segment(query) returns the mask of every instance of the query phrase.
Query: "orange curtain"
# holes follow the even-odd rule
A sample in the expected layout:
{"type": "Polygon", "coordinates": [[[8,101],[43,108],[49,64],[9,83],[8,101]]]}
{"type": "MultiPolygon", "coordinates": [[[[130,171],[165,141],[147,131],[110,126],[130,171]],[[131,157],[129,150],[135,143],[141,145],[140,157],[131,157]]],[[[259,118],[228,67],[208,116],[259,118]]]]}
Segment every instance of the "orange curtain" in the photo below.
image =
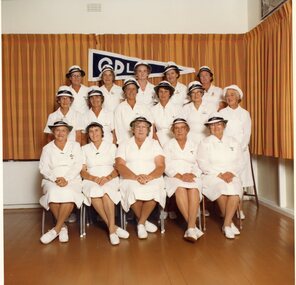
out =
{"type": "MultiPolygon", "coordinates": [[[[253,153],[285,158],[293,158],[292,139],[292,117],[291,16],[291,1],[288,1],[285,5],[252,31],[244,35],[220,34],[173,34],[163,35],[159,34],[131,35],[20,35],[14,34],[2,35],[3,107],[3,159],[28,160],[39,159],[42,148],[45,143],[45,138],[43,131],[48,115],[55,110],[55,92],[59,86],[65,84],[65,74],[70,65],[79,64],[87,73],[88,69],[88,49],[98,49],[122,54],[128,56],[161,61],[174,61],[180,65],[198,68],[203,65],[209,65],[214,71],[214,81],[215,85],[222,87],[232,84],[236,84],[240,86],[246,95],[242,103],[245,108],[250,111],[253,123],[251,147],[253,153]]],[[[195,74],[182,75],[180,81],[186,84],[195,79],[195,74]]],[[[83,84],[91,85],[96,83],[87,81],[87,75],[83,84]]],[[[152,78],[153,83],[159,82],[161,78],[152,78]]]]}

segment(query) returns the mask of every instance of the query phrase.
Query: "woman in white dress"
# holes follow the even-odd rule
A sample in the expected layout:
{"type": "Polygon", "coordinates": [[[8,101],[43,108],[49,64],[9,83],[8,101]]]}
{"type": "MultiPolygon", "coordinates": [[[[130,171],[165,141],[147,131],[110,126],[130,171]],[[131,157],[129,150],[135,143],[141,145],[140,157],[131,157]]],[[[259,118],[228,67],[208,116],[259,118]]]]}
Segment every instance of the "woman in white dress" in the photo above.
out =
{"type": "Polygon", "coordinates": [[[116,108],[124,99],[123,95],[122,88],[114,83],[116,75],[112,66],[107,64],[108,65],[104,65],[101,71],[99,78],[99,83],[100,89],[103,93],[104,97],[104,103],[103,107],[108,111],[113,113],[116,108]]]}
{"type": "Polygon", "coordinates": [[[71,85],[70,84],[70,88],[75,100],[74,101],[72,107],[74,110],[82,114],[84,114],[88,109],[87,97],[88,87],[82,84],[82,79],[85,75],[85,73],[81,68],[81,67],[77,65],[74,65],[70,67],[66,76],[70,81],[71,85]]]}
{"type": "Polygon", "coordinates": [[[183,237],[187,240],[195,242],[198,238],[202,236],[203,232],[196,227],[196,219],[201,198],[201,192],[202,187],[201,178],[201,172],[198,167],[196,158],[197,156],[197,146],[194,142],[187,138],[187,135],[189,131],[189,127],[185,119],[181,118],[178,118],[173,121],[171,130],[175,137],[166,144],[164,148],[166,169],[165,170],[166,175],[165,178],[166,189],[168,197],[171,197],[175,193],[178,208],[183,216],[187,223],[187,229],[183,237]]]}
{"type": "Polygon", "coordinates": [[[139,86],[137,97],[137,102],[145,105],[149,108],[153,106],[155,102],[155,98],[154,85],[148,81],[149,75],[151,72],[151,67],[147,62],[143,61],[140,61],[135,64],[134,69],[134,74],[139,86]]]}
{"type": "Polygon", "coordinates": [[[209,129],[204,125],[207,121],[211,114],[215,112],[215,108],[211,105],[207,105],[203,103],[203,99],[204,89],[199,81],[194,81],[188,84],[188,95],[191,102],[183,106],[182,115],[186,120],[190,128],[188,136],[192,141],[198,145],[200,141],[204,138],[209,135],[209,129]]]}
{"type": "Polygon", "coordinates": [[[96,122],[100,123],[103,127],[104,133],[104,140],[110,143],[116,143],[116,139],[115,134],[113,113],[104,109],[103,106],[104,101],[104,97],[102,92],[98,86],[91,86],[88,93],[88,97],[90,108],[83,116],[83,144],[86,144],[88,137],[86,133],[86,127],[92,122],[96,122]]]}
{"type": "Polygon", "coordinates": [[[133,120],[130,125],[134,136],[120,145],[116,155],[116,167],[122,179],[120,184],[121,198],[121,202],[123,209],[127,212],[131,206],[138,220],[137,231],[139,240],[148,238],[148,232],[156,232],[158,228],[147,220],[153,210],[158,202],[163,209],[165,205],[166,195],[164,188],[163,174],[165,166],[163,152],[158,142],[148,137],[149,132],[152,124],[145,117],[138,117],[133,120]]]}
{"type": "Polygon", "coordinates": [[[203,193],[209,200],[213,201],[217,200],[221,213],[224,218],[224,221],[222,229],[227,238],[232,239],[240,233],[234,224],[232,220],[238,206],[243,193],[243,190],[240,178],[240,173],[243,167],[242,156],[242,150],[240,145],[235,139],[224,134],[224,130],[227,122],[219,113],[214,113],[208,120],[206,124],[209,127],[211,135],[208,137],[202,140],[198,148],[197,158],[198,164],[203,173],[202,177],[203,187],[203,193]]]}
{"type": "Polygon", "coordinates": [[[59,106],[57,110],[49,115],[44,131],[47,135],[47,141],[49,142],[53,140],[54,136],[52,132],[49,127],[49,125],[53,125],[54,122],[59,121],[63,121],[72,126],[73,127],[71,131],[68,136],[68,140],[76,141],[81,145],[81,140],[83,125],[82,127],[83,122],[82,122],[80,113],[71,108],[71,104],[73,103],[74,99],[73,95],[69,86],[60,86],[57,92],[56,97],[57,102],[59,106]]]}
{"type": "Polygon", "coordinates": [[[174,88],[174,93],[170,100],[175,104],[180,106],[181,108],[187,101],[188,103],[187,92],[187,86],[177,81],[180,76],[180,70],[177,65],[173,62],[168,62],[168,63],[164,70],[164,77],[174,88]]]}
{"type": "Polygon", "coordinates": [[[151,110],[152,115],[154,120],[155,128],[155,139],[157,139],[162,147],[172,138],[172,134],[170,130],[171,125],[174,119],[175,119],[179,116],[181,109],[179,106],[174,104],[170,99],[174,92],[174,88],[169,82],[165,81],[161,81],[154,89],[159,101],[151,110]]]}
{"type": "MultiPolygon", "coordinates": [[[[122,88],[126,99],[125,101],[119,104],[115,111],[114,116],[115,133],[116,133],[117,142],[119,145],[124,141],[128,139],[133,136],[130,126],[130,122],[137,117],[142,116],[146,118],[151,122],[153,122],[152,114],[151,113],[147,106],[137,101],[137,94],[139,87],[138,82],[133,78],[129,78],[124,81],[124,84],[122,88]]],[[[149,136],[152,137],[153,132],[151,131],[149,136]]]]}
{"type": "MultiPolygon", "coordinates": [[[[239,104],[243,97],[243,93],[241,89],[236,85],[231,85],[224,88],[223,92],[223,96],[224,96],[228,105],[225,109],[223,109],[219,112],[224,119],[229,120],[225,129],[225,134],[229,136],[235,137],[236,139],[241,145],[243,152],[244,168],[241,174],[242,186],[245,187],[253,187],[254,185],[252,175],[250,159],[249,147],[248,147],[250,139],[251,133],[251,118],[249,112],[241,107],[239,104]]],[[[243,220],[246,217],[241,209],[240,216],[243,220]]]]}
{"type": "Polygon", "coordinates": [[[212,83],[214,79],[212,70],[207,66],[201,66],[197,74],[197,80],[202,83],[202,85],[204,89],[203,102],[206,106],[211,105],[212,108],[213,106],[216,112],[220,107],[220,102],[223,101],[222,93],[222,89],[221,88],[216,86],[212,83]]]}
{"type": "Polygon", "coordinates": [[[47,244],[54,240],[59,235],[59,242],[68,242],[69,239],[67,226],[65,224],[66,219],[68,218],[75,204],[79,209],[84,199],[84,196],[81,191],[82,190],[80,172],[82,168],[82,154],[80,146],[77,142],[69,141],[67,138],[69,133],[73,128],[63,121],[58,121],[49,126],[54,135],[55,139],[43,147],[39,165],[40,172],[43,176],[42,185],[44,195],[40,199],[40,203],[46,210],[50,210],[53,214],[56,220],[56,226],[39,238],[42,243],[47,244]]]}
{"type": "Polygon", "coordinates": [[[119,238],[127,239],[129,237],[129,233],[121,228],[115,225],[115,204],[118,204],[120,200],[119,183],[118,173],[114,168],[116,148],[115,145],[107,141],[103,141],[104,134],[103,127],[99,122],[92,122],[86,127],[86,132],[91,142],[89,144],[82,146],[83,160],[83,165],[81,173],[82,178],[84,179],[82,183],[83,188],[83,192],[87,198],[85,202],[88,206],[92,205],[108,227],[110,241],[112,245],[118,245],[120,242],[119,238]]]}

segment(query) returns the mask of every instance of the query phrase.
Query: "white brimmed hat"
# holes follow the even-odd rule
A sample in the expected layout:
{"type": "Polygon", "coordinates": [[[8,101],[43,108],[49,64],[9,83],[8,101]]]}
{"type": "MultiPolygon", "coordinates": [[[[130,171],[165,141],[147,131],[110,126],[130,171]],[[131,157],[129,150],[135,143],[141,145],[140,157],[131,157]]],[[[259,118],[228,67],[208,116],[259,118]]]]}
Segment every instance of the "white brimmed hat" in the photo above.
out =
{"type": "Polygon", "coordinates": [[[71,88],[69,86],[63,85],[64,86],[60,86],[56,94],[56,97],[66,96],[72,98],[74,98],[72,92],[71,93],[71,88]]]}
{"type": "Polygon", "coordinates": [[[134,67],[134,72],[136,72],[137,67],[141,65],[142,65],[146,66],[149,70],[150,73],[152,69],[152,68],[150,64],[149,64],[145,61],[140,61],[136,63],[134,67]]]}
{"type": "Polygon", "coordinates": [[[132,121],[130,123],[130,127],[132,127],[132,125],[136,122],[144,122],[148,124],[149,125],[149,129],[152,125],[153,124],[144,117],[140,116],[141,117],[137,117],[132,121]]]}
{"type": "Polygon", "coordinates": [[[241,100],[243,97],[243,93],[241,89],[236,85],[233,84],[233,85],[228,86],[223,89],[223,97],[227,96],[226,95],[227,90],[230,89],[236,90],[239,94],[241,100]]]}
{"type": "Polygon", "coordinates": [[[196,89],[200,89],[204,91],[204,89],[202,85],[199,81],[193,81],[189,83],[188,86],[188,93],[186,94],[190,95],[192,91],[196,89]]]}
{"type": "Polygon", "coordinates": [[[70,78],[71,74],[75,72],[80,72],[82,77],[86,76],[85,75],[85,72],[79,67],[81,66],[75,65],[74,65],[70,67],[67,74],[66,75],[67,78],[70,78]]]}
{"type": "Polygon", "coordinates": [[[114,71],[114,69],[111,65],[107,64],[105,65],[104,65],[98,78],[99,81],[102,80],[103,73],[107,71],[111,71],[113,74],[115,78],[116,74],[114,71]]]}
{"type": "Polygon", "coordinates": [[[227,120],[226,120],[220,115],[222,114],[215,112],[217,113],[214,113],[210,116],[208,120],[208,121],[203,125],[208,126],[212,124],[220,122],[224,122],[225,124],[229,121],[227,120]]]}
{"type": "Polygon", "coordinates": [[[99,87],[94,85],[94,86],[89,87],[88,90],[88,98],[92,97],[93,96],[100,96],[104,97],[103,93],[100,89],[99,87]]]}
{"type": "Polygon", "coordinates": [[[62,126],[69,128],[68,129],[70,133],[73,128],[73,126],[68,125],[66,122],[62,121],[57,121],[52,125],[50,125],[48,126],[51,131],[53,131],[54,128],[62,126]]]}
{"type": "Polygon", "coordinates": [[[100,128],[102,133],[102,137],[104,136],[104,132],[103,127],[100,123],[96,122],[91,122],[86,128],[86,133],[89,133],[89,129],[92,127],[98,127],[100,128]]]}
{"type": "Polygon", "coordinates": [[[172,70],[174,70],[178,73],[180,73],[181,70],[179,68],[174,62],[168,62],[168,63],[164,70],[164,74],[169,71],[172,70]]]}
{"type": "Polygon", "coordinates": [[[128,78],[124,81],[124,83],[122,87],[123,92],[127,86],[133,84],[135,85],[138,90],[140,87],[136,79],[132,77],[128,78]]]}
{"type": "Polygon", "coordinates": [[[157,95],[158,95],[158,92],[160,88],[162,88],[166,89],[170,91],[170,96],[172,96],[174,94],[175,90],[175,88],[169,83],[171,82],[165,81],[160,81],[158,85],[154,87],[154,90],[157,95]]]}
{"type": "Polygon", "coordinates": [[[211,74],[212,77],[213,75],[213,73],[211,69],[209,68],[211,67],[205,66],[201,66],[198,71],[197,74],[198,79],[199,77],[201,72],[205,71],[211,74]]]}
{"type": "Polygon", "coordinates": [[[174,121],[172,122],[172,126],[173,126],[179,123],[184,123],[188,125],[187,121],[183,118],[178,118],[174,119],[174,121]]]}

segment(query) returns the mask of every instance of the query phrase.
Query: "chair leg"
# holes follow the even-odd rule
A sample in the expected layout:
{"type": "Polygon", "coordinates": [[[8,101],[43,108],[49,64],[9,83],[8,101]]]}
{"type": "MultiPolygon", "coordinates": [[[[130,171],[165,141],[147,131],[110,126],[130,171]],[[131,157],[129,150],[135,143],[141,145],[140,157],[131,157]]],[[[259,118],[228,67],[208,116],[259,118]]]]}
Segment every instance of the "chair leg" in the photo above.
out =
{"type": "Polygon", "coordinates": [[[42,236],[45,232],[45,219],[46,211],[43,207],[42,214],[42,219],[41,232],[42,236]]]}
{"type": "Polygon", "coordinates": [[[126,229],[126,214],[121,205],[120,206],[120,217],[121,229],[122,227],[125,231],[126,229]]]}
{"type": "Polygon", "coordinates": [[[161,234],[165,233],[165,228],[164,213],[163,214],[164,210],[161,206],[159,206],[160,212],[159,216],[160,220],[160,228],[161,234]]]}
{"type": "Polygon", "coordinates": [[[202,203],[202,212],[203,226],[203,231],[206,231],[206,225],[205,210],[205,196],[203,196],[202,203]]]}
{"type": "MultiPolygon", "coordinates": [[[[252,159],[250,154],[250,160],[251,170],[253,182],[254,186],[253,185],[254,194],[247,194],[247,196],[251,196],[255,197],[257,208],[259,208],[259,201],[258,197],[256,184],[255,179],[254,173],[252,159]]],[[[251,155],[251,152],[250,153],[251,155]]]]}
{"type": "Polygon", "coordinates": [[[85,216],[86,206],[83,204],[82,203],[80,210],[80,236],[81,238],[85,236],[86,236],[85,224],[86,222],[85,216]]]}

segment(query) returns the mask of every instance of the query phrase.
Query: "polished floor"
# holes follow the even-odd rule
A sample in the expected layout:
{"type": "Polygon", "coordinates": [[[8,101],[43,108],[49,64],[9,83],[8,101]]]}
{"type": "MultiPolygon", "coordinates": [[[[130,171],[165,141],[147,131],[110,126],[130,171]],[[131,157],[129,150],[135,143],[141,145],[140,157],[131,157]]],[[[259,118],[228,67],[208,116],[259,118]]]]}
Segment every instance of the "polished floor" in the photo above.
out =
{"type": "MultiPolygon", "coordinates": [[[[204,236],[194,244],[186,242],[183,238],[184,226],[181,219],[175,220],[166,220],[166,233],[150,234],[147,240],[138,240],[134,225],[129,222],[128,227],[131,237],[127,240],[122,240],[119,246],[111,246],[103,226],[96,223],[87,227],[87,234],[85,238],[79,238],[79,223],[69,224],[70,240],[67,244],[61,244],[56,240],[48,245],[44,245],[39,242],[41,227],[41,209],[11,210],[4,210],[4,276],[6,285],[13,284],[113,284],[118,285],[149,284],[156,285],[161,284],[242,285],[246,284],[271,285],[287,285],[294,284],[294,221],[261,205],[259,211],[251,200],[244,204],[247,218],[243,223],[243,229],[241,235],[234,240],[228,240],[222,235],[220,228],[221,220],[210,207],[212,216],[207,219],[207,229],[204,236]]],[[[49,217],[47,227],[50,227],[51,220],[49,217]]]]}

